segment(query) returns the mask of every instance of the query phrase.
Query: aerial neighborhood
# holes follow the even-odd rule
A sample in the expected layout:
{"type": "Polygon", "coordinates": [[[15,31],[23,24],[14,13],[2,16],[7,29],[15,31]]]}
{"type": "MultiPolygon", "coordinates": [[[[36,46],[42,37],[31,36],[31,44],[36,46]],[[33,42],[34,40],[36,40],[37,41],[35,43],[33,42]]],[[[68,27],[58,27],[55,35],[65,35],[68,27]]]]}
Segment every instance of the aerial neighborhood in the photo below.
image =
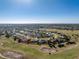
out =
{"type": "MultiPolygon", "coordinates": [[[[49,25],[42,25],[40,23],[39,28],[36,23],[36,25],[32,24],[34,25],[29,25],[27,26],[27,24],[23,25],[18,24],[20,25],[17,25],[16,24],[14,25],[9,24],[11,25],[3,25],[1,26],[0,24],[0,41],[1,51],[2,51],[4,52],[1,52],[4,57],[8,56],[7,57],[9,58],[20,59],[20,58],[23,59],[25,58],[26,59],[26,57],[24,57],[24,55],[19,56],[21,57],[15,57],[16,53],[18,55],[21,53],[18,53],[19,50],[24,51],[27,53],[27,52],[30,53],[35,53],[39,55],[39,54],[43,54],[44,53],[51,56],[54,54],[58,54],[57,53],[65,51],[73,48],[77,46],[78,45],[79,33],[78,28],[73,27],[76,29],[71,29],[67,27],[67,29],[66,29],[61,28],[65,26],[62,26],[60,29],[56,27],[57,28],[53,28],[56,26],[52,24],[50,28],[49,25]],[[48,28],[46,27],[44,26],[48,26],[48,28]],[[35,52],[38,51],[37,53],[35,52]],[[42,28],[40,27],[42,26],[42,28]],[[5,51],[3,51],[4,49],[5,51]],[[29,29],[28,27],[29,26],[29,29]],[[9,49],[11,50],[8,50],[9,49]],[[12,56],[13,55],[15,56],[12,56]]],[[[60,27],[60,25],[55,25],[58,26],[60,27]]],[[[30,57],[28,58],[29,59],[30,57]]]]}

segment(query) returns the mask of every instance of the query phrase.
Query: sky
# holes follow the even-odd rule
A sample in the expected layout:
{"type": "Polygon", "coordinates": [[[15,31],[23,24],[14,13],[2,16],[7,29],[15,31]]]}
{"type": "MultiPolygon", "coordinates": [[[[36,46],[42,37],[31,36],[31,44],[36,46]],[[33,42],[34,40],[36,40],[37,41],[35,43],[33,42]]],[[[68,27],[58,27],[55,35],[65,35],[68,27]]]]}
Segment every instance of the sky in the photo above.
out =
{"type": "Polygon", "coordinates": [[[0,0],[0,23],[79,23],[79,0],[0,0]]]}

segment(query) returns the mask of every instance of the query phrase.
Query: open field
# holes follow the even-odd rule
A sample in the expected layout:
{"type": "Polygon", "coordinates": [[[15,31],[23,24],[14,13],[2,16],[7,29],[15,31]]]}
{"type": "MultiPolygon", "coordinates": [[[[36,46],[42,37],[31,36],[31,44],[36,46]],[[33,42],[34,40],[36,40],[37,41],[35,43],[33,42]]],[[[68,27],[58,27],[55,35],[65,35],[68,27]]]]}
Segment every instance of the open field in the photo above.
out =
{"type": "MultiPolygon", "coordinates": [[[[78,43],[76,44],[77,46],[76,47],[73,45],[74,48],[68,49],[66,49],[70,47],[62,48],[61,48],[58,52],[60,53],[55,53],[51,55],[47,54],[49,53],[44,53],[41,51],[39,51],[39,45],[34,45],[34,48],[30,45],[20,43],[14,42],[12,38],[7,38],[3,36],[1,37],[0,38],[0,44],[3,43],[3,45],[0,45],[0,51],[1,53],[5,51],[16,51],[18,54],[18,52],[23,54],[26,58],[31,59],[78,59],[79,53],[79,48],[78,43]],[[62,52],[60,52],[61,50],[62,49],[62,52]],[[64,51],[64,49],[65,49],[65,50],[64,51]]],[[[60,32],[66,34],[71,35],[75,33],[76,34],[78,34],[79,32],[78,30],[74,31],[70,31],[69,29],[69,31],[65,30],[50,30],[52,29],[48,30],[49,31],[55,31],[60,32]]],[[[1,59],[6,59],[1,56],[0,57],[0,58],[1,59]]],[[[77,42],[78,42],[79,37],[77,37],[77,42]]]]}

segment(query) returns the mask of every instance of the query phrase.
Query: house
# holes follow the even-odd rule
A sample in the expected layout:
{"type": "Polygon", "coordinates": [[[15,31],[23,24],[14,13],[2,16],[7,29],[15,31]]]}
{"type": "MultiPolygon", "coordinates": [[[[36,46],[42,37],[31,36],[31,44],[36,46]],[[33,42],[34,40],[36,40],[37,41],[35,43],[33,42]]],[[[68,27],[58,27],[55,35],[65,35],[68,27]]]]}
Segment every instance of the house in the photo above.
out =
{"type": "Polygon", "coordinates": [[[18,43],[25,43],[29,44],[31,41],[31,39],[28,39],[23,37],[18,39],[18,43]]]}

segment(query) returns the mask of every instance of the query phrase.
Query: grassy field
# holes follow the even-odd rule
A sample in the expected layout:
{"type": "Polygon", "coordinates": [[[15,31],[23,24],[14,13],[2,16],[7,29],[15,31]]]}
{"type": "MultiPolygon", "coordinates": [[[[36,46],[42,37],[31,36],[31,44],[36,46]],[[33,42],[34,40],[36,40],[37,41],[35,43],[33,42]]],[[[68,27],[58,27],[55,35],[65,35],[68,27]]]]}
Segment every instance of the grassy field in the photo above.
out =
{"type": "MultiPolygon", "coordinates": [[[[2,37],[0,39],[0,43],[3,43],[2,47],[0,44],[0,52],[4,51],[5,50],[16,51],[21,53],[28,57],[30,59],[77,59],[75,58],[79,59],[77,58],[79,55],[79,46],[75,48],[63,51],[63,52],[55,54],[50,55],[46,53],[44,53],[36,49],[38,47],[36,44],[36,48],[33,48],[28,45],[24,44],[19,44],[13,41],[12,38],[6,39],[8,38],[2,37]]],[[[72,31],[65,31],[66,34],[70,33],[68,34],[70,35],[74,33],[77,33],[78,35],[79,31],[75,31],[71,32],[72,31]]],[[[64,32],[64,30],[62,31],[60,30],[59,32],[64,32]]],[[[1,56],[0,59],[3,59],[1,56]]]]}

